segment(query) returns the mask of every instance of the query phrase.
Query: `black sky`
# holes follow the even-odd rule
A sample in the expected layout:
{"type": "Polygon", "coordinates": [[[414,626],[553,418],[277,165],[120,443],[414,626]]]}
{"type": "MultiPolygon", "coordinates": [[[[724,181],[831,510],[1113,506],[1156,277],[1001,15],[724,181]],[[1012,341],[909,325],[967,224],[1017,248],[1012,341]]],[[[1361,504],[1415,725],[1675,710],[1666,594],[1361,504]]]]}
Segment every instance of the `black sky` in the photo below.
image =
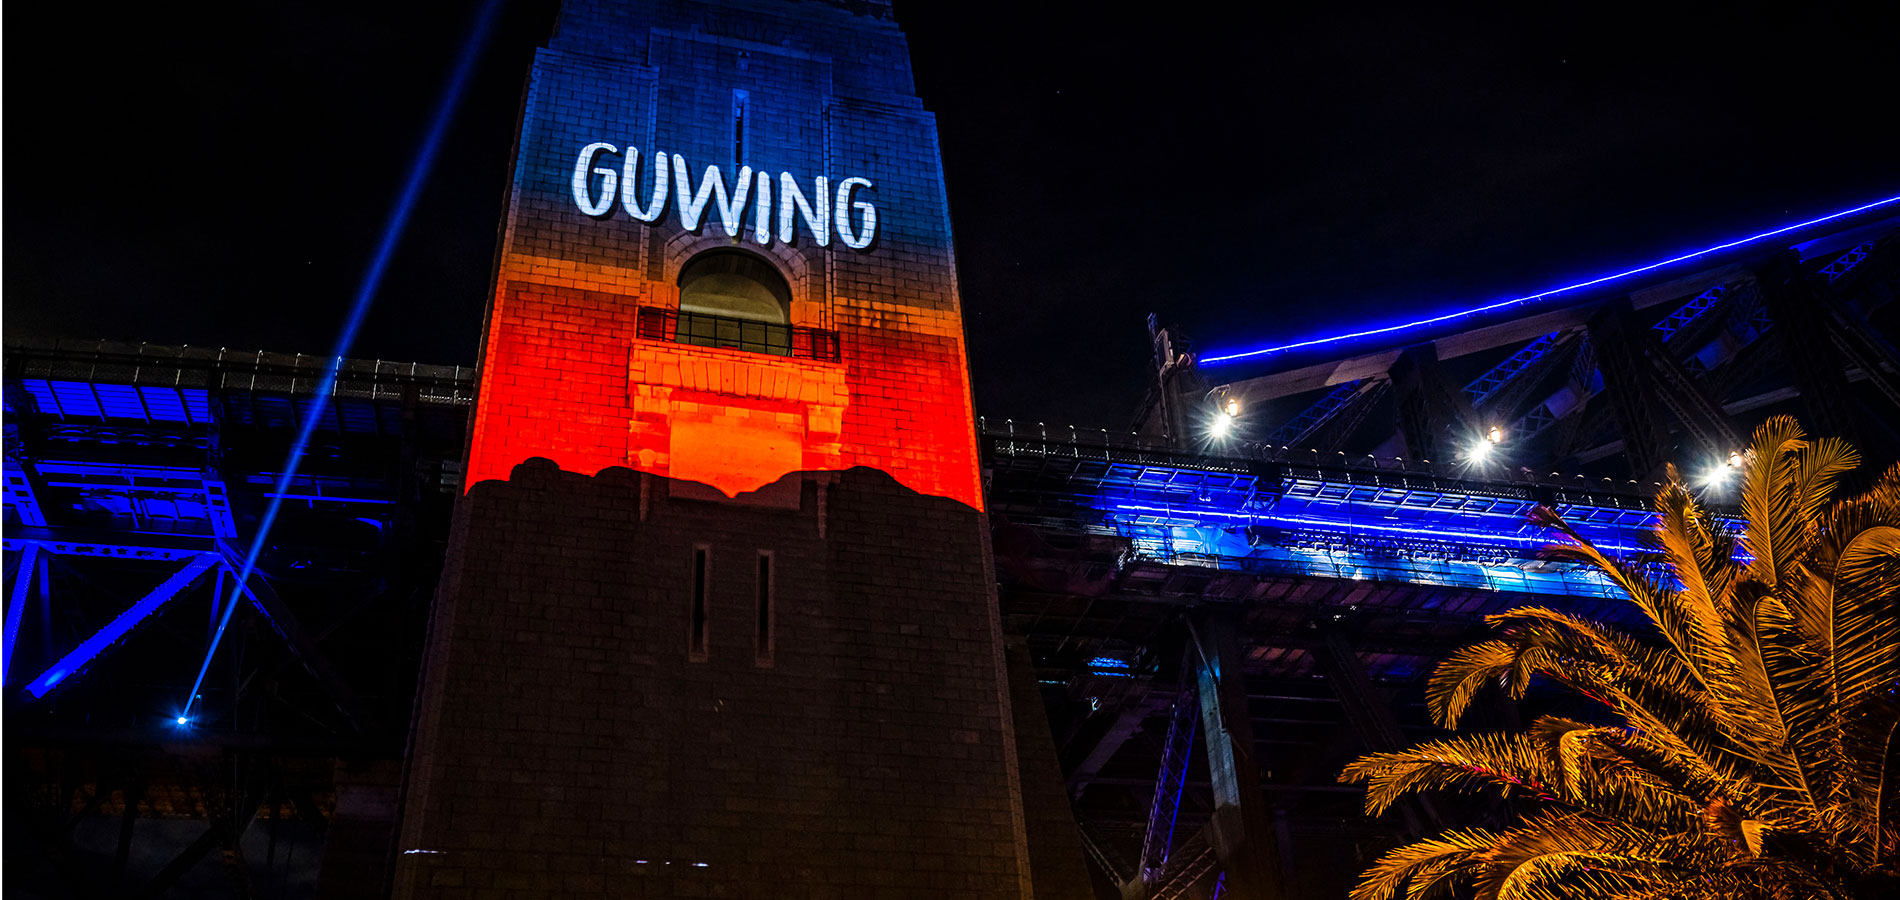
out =
{"type": "MultiPolygon", "coordinates": [[[[1112,15],[1107,4],[898,2],[923,98],[940,122],[980,413],[1112,427],[1122,425],[1142,385],[1147,311],[1184,323],[1204,348],[1238,347],[1520,294],[1900,192],[1894,16],[1864,4],[1683,8],[1536,4],[1450,11],[1414,4],[1261,5],[1236,13],[1214,4],[1146,4],[1112,15]]],[[[470,20],[472,4],[286,3],[233,7],[6,5],[4,296],[7,335],[79,336],[327,353],[470,20]]],[[[523,74],[555,14],[552,0],[512,0],[465,101],[353,355],[447,363],[474,361],[523,74]]]]}

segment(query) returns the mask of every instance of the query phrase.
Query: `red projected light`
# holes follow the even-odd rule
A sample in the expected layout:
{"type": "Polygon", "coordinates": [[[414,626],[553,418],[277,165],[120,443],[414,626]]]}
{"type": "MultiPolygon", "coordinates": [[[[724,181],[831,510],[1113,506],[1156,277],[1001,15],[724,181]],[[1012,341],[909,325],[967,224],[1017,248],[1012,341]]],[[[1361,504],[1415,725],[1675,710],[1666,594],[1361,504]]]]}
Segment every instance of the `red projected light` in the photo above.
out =
{"type": "Polygon", "coordinates": [[[650,307],[643,336],[641,308],[621,295],[505,280],[490,318],[470,451],[468,483],[507,478],[514,466],[532,457],[546,457],[564,469],[591,475],[614,465],[710,485],[730,497],[759,488],[792,471],[877,467],[919,493],[948,497],[981,508],[962,337],[951,314],[912,311],[905,319],[923,326],[914,331],[844,325],[835,334],[837,361],[726,347],[695,346],[654,328],[650,307]]]}

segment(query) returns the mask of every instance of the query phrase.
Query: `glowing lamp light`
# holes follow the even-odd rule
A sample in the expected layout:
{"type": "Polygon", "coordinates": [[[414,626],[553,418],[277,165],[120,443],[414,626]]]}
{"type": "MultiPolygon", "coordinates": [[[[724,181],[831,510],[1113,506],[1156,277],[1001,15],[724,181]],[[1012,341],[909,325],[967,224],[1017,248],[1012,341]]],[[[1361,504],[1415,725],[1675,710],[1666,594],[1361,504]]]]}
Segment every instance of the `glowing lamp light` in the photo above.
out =
{"type": "Polygon", "coordinates": [[[1240,402],[1235,398],[1230,398],[1225,401],[1224,410],[1225,414],[1229,417],[1238,417],[1240,410],[1240,402]]]}
{"type": "Polygon", "coordinates": [[[1491,425],[1484,432],[1481,439],[1472,443],[1467,451],[1467,457],[1476,462],[1482,462],[1490,456],[1494,448],[1503,442],[1504,434],[1500,426],[1491,425]]]}
{"type": "Polygon", "coordinates": [[[1734,477],[1739,474],[1745,462],[1745,456],[1739,451],[1732,451],[1725,462],[1712,465],[1702,473],[1701,482],[1704,487],[1713,489],[1723,487],[1734,477]]]}
{"type": "Polygon", "coordinates": [[[189,724],[189,718],[183,715],[176,717],[175,724],[182,727],[189,724]]]}
{"type": "Polygon", "coordinates": [[[1224,411],[1215,416],[1209,429],[1214,437],[1225,437],[1230,430],[1234,421],[1234,416],[1224,411]]]}

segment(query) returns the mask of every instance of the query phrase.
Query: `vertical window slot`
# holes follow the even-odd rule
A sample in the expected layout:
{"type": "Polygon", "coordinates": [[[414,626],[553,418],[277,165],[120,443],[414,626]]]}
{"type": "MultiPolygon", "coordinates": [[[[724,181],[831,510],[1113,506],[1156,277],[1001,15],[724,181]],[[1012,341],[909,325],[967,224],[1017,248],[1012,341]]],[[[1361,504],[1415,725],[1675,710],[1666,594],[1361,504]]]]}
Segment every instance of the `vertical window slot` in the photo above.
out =
{"type": "Polygon", "coordinates": [[[761,550],[758,555],[757,565],[755,643],[755,662],[760,665],[769,665],[773,662],[775,630],[773,552],[761,550]]]}
{"type": "Polygon", "coordinates": [[[689,658],[695,660],[705,660],[707,653],[709,566],[710,549],[708,545],[695,545],[693,553],[692,572],[692,592],[690,614],[689,658]]]}
{"type": "Polygon", "coordinates": [[[735,90],[733,96],[733,169],[735,173],[745,164],[746,116],[749,97],[748,92],[743,90],[735,90]]]}

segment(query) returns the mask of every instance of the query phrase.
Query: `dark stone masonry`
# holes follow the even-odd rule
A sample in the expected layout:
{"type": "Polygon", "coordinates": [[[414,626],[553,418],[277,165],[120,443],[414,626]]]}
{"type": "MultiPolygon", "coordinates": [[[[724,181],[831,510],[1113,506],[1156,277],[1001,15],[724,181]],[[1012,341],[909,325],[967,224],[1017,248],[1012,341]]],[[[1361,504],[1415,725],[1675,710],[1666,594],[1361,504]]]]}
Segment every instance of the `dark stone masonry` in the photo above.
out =
{"type": "Polygon", "coordinates": [[[873,469],[788,475],[800,498],[796,510],[676,497],[677,482],[620,468],[589,478],[531,460],[508,481],[477,484],[463,503],[433,628],[401,847],[398,897],[564,896],[849,898],[922,896],[1016,897],[1025,895],[1025,854],[983,516],[955,501],[919,495],[873,469]],[[758,554],[771,552],[774,617],[769,658],[757,642],[758,554]],[[709,558],[703,661],[692,647],[695,552],[709,558]]]}

